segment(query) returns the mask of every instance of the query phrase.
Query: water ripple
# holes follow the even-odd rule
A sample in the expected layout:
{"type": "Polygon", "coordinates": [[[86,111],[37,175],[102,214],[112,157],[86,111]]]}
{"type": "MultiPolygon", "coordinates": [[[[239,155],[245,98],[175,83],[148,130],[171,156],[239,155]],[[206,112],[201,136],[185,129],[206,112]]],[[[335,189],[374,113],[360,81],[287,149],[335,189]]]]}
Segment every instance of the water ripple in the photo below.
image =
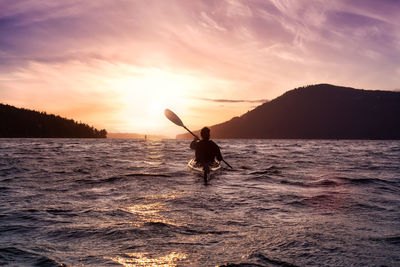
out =
{"type": "Polygon", "coordinates": [[[225,158],[235,169],[225,168],[213,177],[209,186],[204,186],[200,176],[187,171],[186,163],[194,154],[188,148],[190,140],[154,140],[36,139],[0,139],[0,265],[29,266],[97,266],[150,264],[154,266],[343,266],[381,265],[394,266],[399,264],[400,194],[400,141],[272,140],[215,140],[221,147],[225,158]]]}

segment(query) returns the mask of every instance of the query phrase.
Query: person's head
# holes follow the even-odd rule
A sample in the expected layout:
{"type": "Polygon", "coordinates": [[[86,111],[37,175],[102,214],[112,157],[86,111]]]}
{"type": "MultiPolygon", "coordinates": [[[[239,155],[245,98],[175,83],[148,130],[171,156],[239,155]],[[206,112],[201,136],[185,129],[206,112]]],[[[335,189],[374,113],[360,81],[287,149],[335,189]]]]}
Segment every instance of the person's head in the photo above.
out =
{"type": "Polygon", "coordinates": [[[200,133],[203,140],[209,140],[210,138],[210,129],[208,127],[204,127],[204,129],[203,127],[200,133]]]}

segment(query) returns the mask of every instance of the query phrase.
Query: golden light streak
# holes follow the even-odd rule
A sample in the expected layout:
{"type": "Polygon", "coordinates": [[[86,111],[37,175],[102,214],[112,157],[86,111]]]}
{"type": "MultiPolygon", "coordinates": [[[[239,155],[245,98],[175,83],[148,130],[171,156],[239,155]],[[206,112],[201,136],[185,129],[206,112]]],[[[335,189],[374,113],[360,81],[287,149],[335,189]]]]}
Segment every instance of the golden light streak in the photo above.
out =
{"type": "Polygon", "coordinates": [[[170,225],[179,226],[177,223],[169,219],[162,215],[163,212],[168,212],[169,210],[164,202],[169,199],[175,199],[179,195],[155,195],[153,196],[147,196],[146,199],[152,200],[156,200],[163,199],[163,202],[142,203],[128,206],[122,209],[125,211],[135,215],[138,217],[138,220],[130,223],[134,226],[139,227],[143,226],[143,224],[148,223],[161,223],[170,225]]]}
{"type": "Polygon", "coordinates": [[[176,252],[171,252],[170,254],[157,258],[151,258],[147,257],[144,253],[128,253],[124,254],[128,257],[122,257],[120,256],[107,258],[122,265],[126,267],[140,266],[167,267],[172,267],[177,266],[176,262],[187,258],[187,254],[176,252]]]}

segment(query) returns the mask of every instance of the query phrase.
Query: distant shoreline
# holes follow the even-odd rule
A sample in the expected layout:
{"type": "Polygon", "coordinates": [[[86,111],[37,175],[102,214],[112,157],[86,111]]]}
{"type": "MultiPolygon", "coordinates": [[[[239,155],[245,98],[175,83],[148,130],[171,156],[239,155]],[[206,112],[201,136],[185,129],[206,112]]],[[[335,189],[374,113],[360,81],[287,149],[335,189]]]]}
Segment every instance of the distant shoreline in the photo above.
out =
{"type": "MultiPolygon", "coordinates": [[[[279,141],[277,140],[286,141],[400,141],[400,139],[323,139],[301,138],[212,138],[212,140],[252,140],[279,141]]],[[[98,138],[94,137],[0,137],[0,140],[13,139],[71,139],[97,139],[95,140],[102,139],[109,139],[109,140],[113,139],[124,140],[124,139],[129,140],[187,140],[189,141],[193,139],[187,138],[175,138],[165,137],[161,138],[153,137],[149,137],[146,139],[142,138],[128,137],[125,138],[117,137],[98,138]]]]}
{"type": "Polygon", "coordinates": [[[166,136],[160,135],[147,134],[133,133],[108,133],[107,135],[107,139],[140,139],[144,140],[149,139],[153,140],[156,139],[173,139],[166,136]]]}

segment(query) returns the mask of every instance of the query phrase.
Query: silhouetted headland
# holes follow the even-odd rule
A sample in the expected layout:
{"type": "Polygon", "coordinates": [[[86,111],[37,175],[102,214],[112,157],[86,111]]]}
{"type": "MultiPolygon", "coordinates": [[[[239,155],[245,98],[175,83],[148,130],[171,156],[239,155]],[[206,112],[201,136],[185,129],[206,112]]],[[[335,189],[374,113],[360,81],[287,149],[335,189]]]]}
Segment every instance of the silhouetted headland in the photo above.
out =
{"type": "Polygon", "coordinates": [[[8,105],[0,104],[0,137],[3,138],[107,138],[107,130],[98,130],[86,124],[76,122],[73,120],[54,115],[16,107],[8,105]]]}
{"type": "MultiPolygon", "coordinates": [[[[400,139],[400,92],[355,89],[347,87],[342,87],[326,84],[318,84],[294,89],[271,101],[261,105],[241,116],[211,127],[212,138],[223,138],[298,139],[400,139]]],[[[193,138],[188,134],[177,135],[177,138],[193,138]]]]}

